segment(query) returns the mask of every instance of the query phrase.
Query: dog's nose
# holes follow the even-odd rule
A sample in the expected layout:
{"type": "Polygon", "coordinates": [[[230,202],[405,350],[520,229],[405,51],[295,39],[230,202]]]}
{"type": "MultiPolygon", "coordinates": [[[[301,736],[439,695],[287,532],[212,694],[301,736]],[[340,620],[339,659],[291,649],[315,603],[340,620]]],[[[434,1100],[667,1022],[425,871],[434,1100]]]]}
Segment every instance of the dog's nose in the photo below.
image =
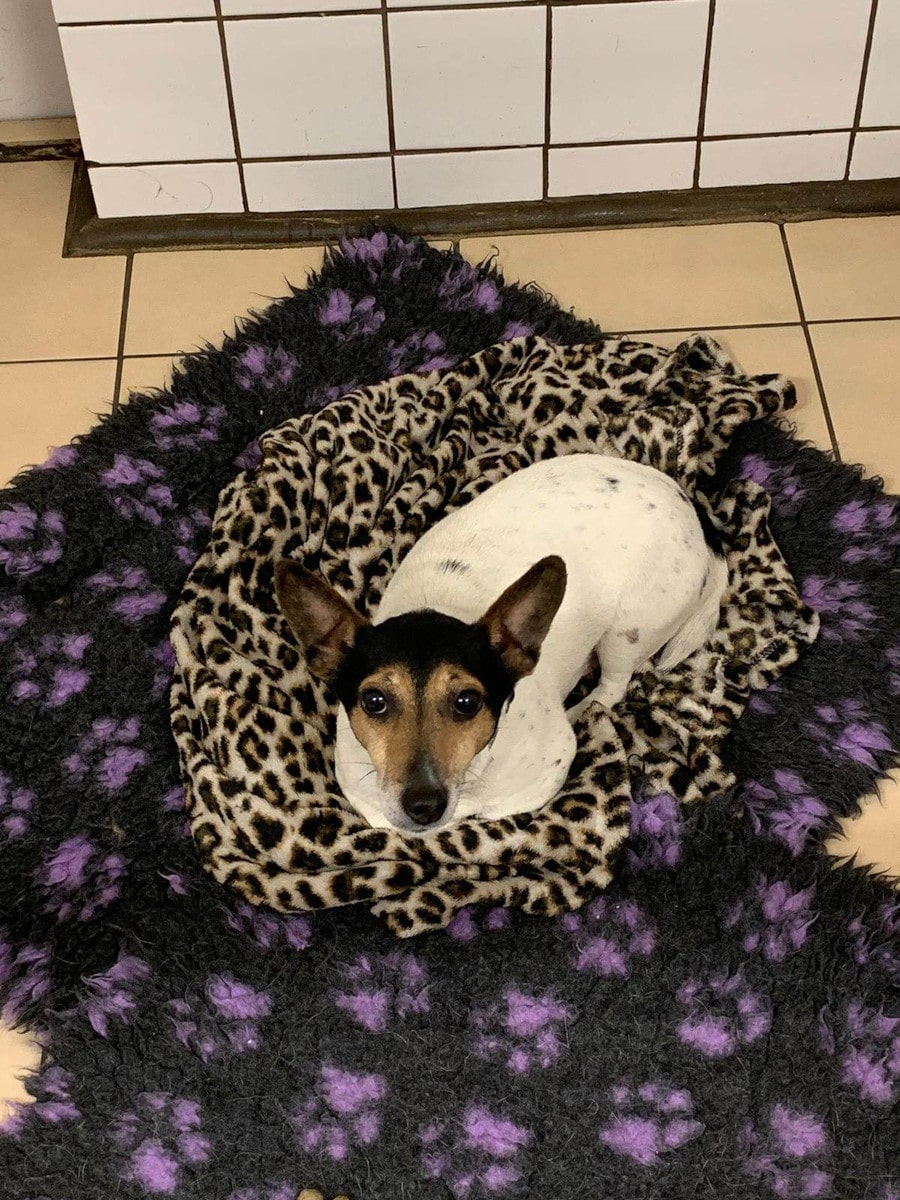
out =
{"type": "Polygon", "coordinates": [[[425,827],[436,823],[446,811],[448,796],[445,789],[425,784],[413,784],[405,789],[401,798],[401,808],[417,825],[425,827]]]}

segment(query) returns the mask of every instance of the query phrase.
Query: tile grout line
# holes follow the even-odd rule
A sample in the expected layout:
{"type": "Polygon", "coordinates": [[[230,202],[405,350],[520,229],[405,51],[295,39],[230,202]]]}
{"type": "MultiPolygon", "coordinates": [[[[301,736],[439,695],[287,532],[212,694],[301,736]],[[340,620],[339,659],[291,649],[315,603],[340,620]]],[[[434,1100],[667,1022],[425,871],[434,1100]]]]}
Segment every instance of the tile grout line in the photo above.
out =
{"type": "Polygon", "coordinates": [[[798,280],[790,250],[786,227],[782,222],[778,224],[787,266],[793,288],[800,319],[812,365],[816,383],[836,461],[842,461],[838,440],[830,411],[810,329],[806,317],[798,280]]]}
{"type": "Polygon", "coordinates": [[[134,254],[129,254],[126,258],[119,332],[117,346],[115,376],[112,403],[112,412],[117,412],[120,406],[119,397],[124,367],[124,351],[127,327],[127,321],[130,302],[134,258],[134,254]]]}
{"type": "Polygon", "coordinates": [[[244,214],[249,214],[250,210],[248,199],[243,158],[231,77],[225,24],[221,8],[221,0],[213,0],[214,4],[215,18],[219,37],[227,104],[233,140],[244,214]]]}
{"type": "Polygon", "coordinates": [[[552,7],[549,2],[545,4],[546,24],[545,30],[544,115],[544,130],[543,143],[541,148],[542,162],[542,199],[546,201],[549,197],[549,157],[551,138],[551,96],[552,74],[552,7]]]}
{"type": "Polygon", "coordinates": [[[846,163],[843,179],[849,182],[855,144],[861,121],[870,60],[878,9],[879,0],[871,0],[871,4],[866,39],[861,67],[860,82],[852,127],[850,133],[846,163]]]}
{"type": "Polygon", "coordinates": [[[390,159],[391,183],[394,210],[399,208],[396,157],[397,153],[390,40],[389,12],[387,0],[381,0],[380,5],[383,45],[386,98],[388,143],[390,159]]]}
{"type": "Polygon", "coordinates": [[[694,189],[698,189],[700,185],[702,143],[705,131],[706,111],[715,19],[715,11],[716,0],[709,0],[708,20],[701,85],[696,141],[695,158],[692,185],[694,189]]]}

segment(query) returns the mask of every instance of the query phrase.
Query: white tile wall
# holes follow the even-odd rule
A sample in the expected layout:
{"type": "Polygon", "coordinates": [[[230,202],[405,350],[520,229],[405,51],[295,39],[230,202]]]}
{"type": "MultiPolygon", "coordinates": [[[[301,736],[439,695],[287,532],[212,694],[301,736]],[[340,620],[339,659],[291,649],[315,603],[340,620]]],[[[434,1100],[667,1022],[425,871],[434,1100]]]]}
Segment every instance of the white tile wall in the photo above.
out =
{"type": "Polygon", "coordinates": [[[545,7],[470,9],[391,13],[389,22],[395,132],[398,149],[504,146],[543,142],[544,122],[545,37],[547,14],[545,7]]]}
{"type": "Polygon", "coordinates": [[[500,150],[400,156],[395,163],[400,207],[416,207],[541,199],[543,180],[542,150],[536,147],[500,150]]]}
{"type": "Polygon", "coordinates": [[[851,163],[850,178],[854,180],[875,179],[887,179],[900,177],[900,129],[893,130],[861,132],[856,136],[851,163]]]}
{"type": "Polygon", "coordinates": [[[705,142],[702,147],[700,181],[702,187],[732,186],[757,183],[790,183],[819,180],[841,179],[844,175],[850,139],[849,133],[825,133],[705,142]]]}
{"type": "Polygon", "coordinates": [[[900,125],[900,0],[879,0],[862,113],[862,124],[867,125],[900,125]]]}
{"type": "Polygon", "coordinates": [[[634,192],[656,190],[686,189],[692,186],[696,152],[696,142],[679,141],[653,144],[631,144],[594,147],[551,148],[549,152],[549,195],[555,197],[634,192]]]}
{"type": "Polygon", "coordinates": [[[695,135],[697,130],[708,14],[708,0],[656,0],[646,3],[616,3],[557,7],[552,10],[551,140],[555,143],[646,139],[695,135]]]}
{"type": "Polygon", "coordinates": [[[571,3],[501,0],[313,0],[51,0],[62,37],[79,123],[99,207],[105,215],[240,210],[242,178],[250,211],[337,211],[539,200],[549,198],[845,178],[852,145],[851,180],[900,176],[900,0],[725,0],[577,0],[571,3]],[[860,109],[864,51],[871,26],[872,46],[860,109]],[[699,181],[693,176],[701,141],[699,181]]]}
{"type": "Polygon", "coordinates": [[[871,0],[718,0],[713,34],[705,128],[706,134],[755,133],[848,127],[854,120],[871,0]]]}
{"type": "Polygon", "coordinates": [[[93,25],[65,27],[59,30],[86,159],[102,163],[154,162],[235,157],[235,148],[228,111],[226,85],[218,31],[215,22],[132,25],[93,25]]]}
{"type": "Polygon", "coordinates": [[[312,211],[393,208],[393,187],[390,157],[343,160],[332,159],[291,162],[250,163],[245,166],[245,181],[250,211],[268,212],[312,211]]]}
{"type": "Polygon", "coordinates": [[[187,164],[156,164],[151,166],[95,167],[89,171],[97,212],[101,218],[124,217],[139,212],[150,215],[165,215],[212,212],[239,212],[244,210],[237,163],[191,163],[187,164]]]}
{"type": "Polygon", "coordinates": [[[388,151],[389,144],[382,22],[378,14],[228,22],[227,44],[239,136],[243,157],[282,157],[388,151]]]}

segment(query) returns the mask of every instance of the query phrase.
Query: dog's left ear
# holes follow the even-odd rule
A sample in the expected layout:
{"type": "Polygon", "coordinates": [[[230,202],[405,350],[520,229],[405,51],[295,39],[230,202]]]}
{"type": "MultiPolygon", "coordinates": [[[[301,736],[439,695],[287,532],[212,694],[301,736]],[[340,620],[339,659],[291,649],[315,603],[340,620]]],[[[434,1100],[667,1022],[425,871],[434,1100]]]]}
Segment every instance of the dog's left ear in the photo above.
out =
{"type": "Polygon", "coordinates": [[[565,594],[567,579],[565,563],[559,556],[548,556],[537,563],[503,592],[482,617],[479,624],[486,628],[492,646],[498,653],[515,681],[531,673],[537,664],[541,647],[565,594]]]}
{"type": "Polygon", "coordinates": [[[275,566],[275,592],[282,611],[304,651],[310,670],[320,679],[329,682],[337,672],[358,631],[367,622],[321,578],[290,560],[281,560],[275,566]]]}

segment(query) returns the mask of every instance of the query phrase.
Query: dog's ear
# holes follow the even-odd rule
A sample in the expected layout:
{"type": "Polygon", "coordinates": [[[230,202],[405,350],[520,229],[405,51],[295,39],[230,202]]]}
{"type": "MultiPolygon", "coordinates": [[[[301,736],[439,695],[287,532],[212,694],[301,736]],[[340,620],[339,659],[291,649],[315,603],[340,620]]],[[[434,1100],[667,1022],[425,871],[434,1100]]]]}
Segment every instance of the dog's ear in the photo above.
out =
{"type": "Polygon", "coordinates": [[[537,664],[541,647],[565,594],[567,575],[564,561],[558,556],[548,556],[534,565],[519,579],[507,588],[490,607],[478,623],[487,629],[491,643],[516,681],[532,672],[537,664]]]}
{"type": "Polygon", "coordinates": [[[333,679],[364,621],[349,604],[319,577],[291,560],[282,560],[275,566],[275,592],[282,611],[303,650],[312,674],[327,682],[333,679]]]}

